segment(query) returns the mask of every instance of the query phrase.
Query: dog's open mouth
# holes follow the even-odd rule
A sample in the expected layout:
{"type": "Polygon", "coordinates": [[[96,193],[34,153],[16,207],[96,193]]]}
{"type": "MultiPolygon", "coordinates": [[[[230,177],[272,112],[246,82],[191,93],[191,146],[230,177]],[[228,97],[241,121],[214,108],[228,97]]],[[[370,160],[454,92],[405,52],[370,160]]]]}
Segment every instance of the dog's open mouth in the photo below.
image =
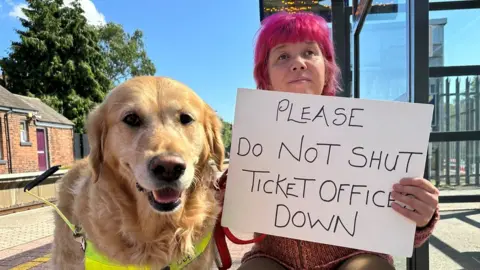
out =
{"type": "Polygon", "coordinates": [[[147,194],[148,200],[151,206],[156,210],[160,212],[169,212],[174,211],[177,207],[181,205],[182,201],[181,200],[182,191],[171,187],[167,187],[151,191],[145,190],[137,181],[136,186],[138,191],[147,194]]]}
{"type": "Polygon", "coordinates": [[[169,212],[175,210],[181,203],[181,198],[182,192],[176,189],[167,187],[168,188],[164,188],[152,191],[147,192],[148,199],[152,207],[156,210],[162,212],[169,212]]]}

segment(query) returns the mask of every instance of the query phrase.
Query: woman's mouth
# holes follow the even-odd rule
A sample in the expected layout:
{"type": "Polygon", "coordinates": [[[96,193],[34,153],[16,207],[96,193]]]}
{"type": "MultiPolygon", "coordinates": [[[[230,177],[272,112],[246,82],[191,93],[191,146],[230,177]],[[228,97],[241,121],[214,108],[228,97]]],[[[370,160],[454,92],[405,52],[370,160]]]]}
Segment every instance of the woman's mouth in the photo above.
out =
{"type": "Polygon", "coordinates": [[[304,83],[311,82],[311,80],[307,78],[300,78],[298,79],[297,79],[289,81],[290,84],[300,83],[304,83]]]}

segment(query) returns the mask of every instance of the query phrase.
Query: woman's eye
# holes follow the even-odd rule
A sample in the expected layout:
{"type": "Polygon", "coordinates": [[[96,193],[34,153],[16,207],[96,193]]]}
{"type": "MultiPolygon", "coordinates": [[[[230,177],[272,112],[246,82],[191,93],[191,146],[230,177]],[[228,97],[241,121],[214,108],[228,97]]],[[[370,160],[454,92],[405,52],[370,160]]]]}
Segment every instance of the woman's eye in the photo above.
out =
{"type": "Polygon", "coordinates": [[[288,58],[289,57],[285,54],[283,54],[279,56],[278,59],[279,60],[283,60],[288,58]]]}
{"type": "Polygon", "coordinates": [[[130,126],[135,127],[137,127],[141,125],[141,121],[140,117],[136,114],[134,113],[130,113],[123,118],[123,122],[130,126]]]}
{"type": "Polygon", "coordinates": [[[308,56],[311,56],[315,54],[315,52],[311,50],[309,50],[304,53],[308,56]]]}
{"type": "Polygon", "coordinates": [[[183,112],[180,116],[180,121],[183,125],[187,125],[193,122],[194,120],[192,116],[188,114],[184,113],[183,112]]]}

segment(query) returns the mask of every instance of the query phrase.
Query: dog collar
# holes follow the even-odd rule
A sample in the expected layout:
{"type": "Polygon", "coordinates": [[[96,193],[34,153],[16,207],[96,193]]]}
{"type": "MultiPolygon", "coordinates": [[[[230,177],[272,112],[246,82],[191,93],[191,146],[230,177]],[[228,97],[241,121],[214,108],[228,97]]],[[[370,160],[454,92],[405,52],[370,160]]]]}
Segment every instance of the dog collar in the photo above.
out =
{"type": "MultiPolygon", "coordinates": [[[[85,258],[85,270],[97,270],[101,269],[118,270],[149,270],[152,268],[148,266],[122,265],[118,263],[112,261],[108,258],[99,252],[89,240],[86,241],[85,258]]],[[[170,264],[161,270],[178,270],[183,268],[189,264],[193,261],[200,255],[204,252],[210,241],[212,237],[212,231],[207,236],[202,239],[194,248],[194,253],[192,257],[188,255],[170,264]]]]}

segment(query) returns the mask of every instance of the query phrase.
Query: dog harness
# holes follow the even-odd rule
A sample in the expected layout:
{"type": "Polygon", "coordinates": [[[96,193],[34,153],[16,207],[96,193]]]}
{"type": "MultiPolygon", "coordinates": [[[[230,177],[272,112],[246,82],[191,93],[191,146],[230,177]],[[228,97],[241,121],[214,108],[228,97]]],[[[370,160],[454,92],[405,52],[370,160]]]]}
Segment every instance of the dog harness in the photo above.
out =
{"type": "MultiPolygon", "coordinates": [[[[24,187],[24,191],[34,197],[42,201],[56,210],[56,211],[73,233],[75,240],[81,244],[81,248],[85,253],[85,258],[84,262],[86,270],[148,270],[153,269],[148,266],[124,265],[114,262],[99,252],[94,246],[92,242],[86,239],[85,234],[82,228],[71,223],[56,205],[41,197],[29,191],[58,170],[60,166],[53,166],[24,187]]],[[[194,248],[194,252],[193,256],[187,255],[161,269],[163,270],[180,270],[193,261],[204,252],[209,243],[212,238],[213,232],[209,232],[194,248]]]]}
{"type": "MultiPolygon", "coordinates": [[[[151,268],[147,266],[123,265],[110,261],[109,259],[97,251],[94,246],[91,242],[87,240],[86,242],[85,257],[85,270],[90,270],[150,270],[151,268]]],[[[200,241],[195,247],[193,256],[186,256],[178,260],[163,268],[162,270],[177,270],[181,269],[193,261],[201,254],[204,252],[212,237],[212,233],[210,233],[200,241]]]]}

